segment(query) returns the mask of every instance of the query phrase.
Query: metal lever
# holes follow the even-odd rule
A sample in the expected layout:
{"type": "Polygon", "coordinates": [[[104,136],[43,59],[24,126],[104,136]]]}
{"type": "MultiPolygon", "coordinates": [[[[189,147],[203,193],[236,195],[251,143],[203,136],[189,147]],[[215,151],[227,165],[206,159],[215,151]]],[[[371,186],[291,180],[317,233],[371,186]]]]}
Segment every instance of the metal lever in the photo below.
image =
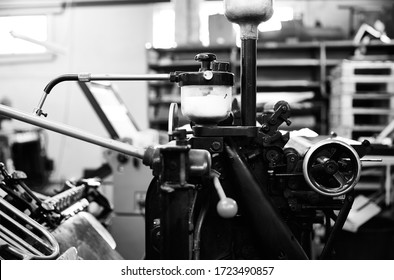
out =
{"type": "Polygon", "coordinates": [[[238,207],[236,201],[231,198],[226,197],[226,194],[225,194],[220,182],[219,178],[220,174],[214,170],[212,170],[211,173],[211,177],[213,178],[213,182],[216,190],[219,196],[219,201],[217,205],[217,211],[219,215],[223,218],[232,218],[236,215],[238,211],[238,207]]]}
{"type": "Polygon", "coordinates": [[[110,149],[129,155],[142,159],[145,153],[145,149],[139,149],[133,146],[117,141],[110,139],[103,138],[90,133],[85,132],[76,128],[59,123],[47,120],[34,115],[29,114],[16,110],[4,105],[0,105],[0,114],[12,118],[37,126],[62,134],[75,138],[110,149]]]}

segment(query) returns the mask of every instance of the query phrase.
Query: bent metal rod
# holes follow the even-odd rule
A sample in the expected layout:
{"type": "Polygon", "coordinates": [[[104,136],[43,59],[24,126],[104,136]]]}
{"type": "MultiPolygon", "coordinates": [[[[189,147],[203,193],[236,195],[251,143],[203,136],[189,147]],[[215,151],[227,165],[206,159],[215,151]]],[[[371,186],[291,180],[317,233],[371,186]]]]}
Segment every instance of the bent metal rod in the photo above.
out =
{"type": "Polygon", "coordinates": [[[25,113],[3,105],[0,105],[0,114],[8,117],[40,127],[62,134],[85,141],[94,144],[117,151],[128,155],[142,159],[145,153],[145,149],[135,147],[115,140],[109,139],[92,134],[73,127],[52,121],[47,120],[34,115],[25,113]]]}

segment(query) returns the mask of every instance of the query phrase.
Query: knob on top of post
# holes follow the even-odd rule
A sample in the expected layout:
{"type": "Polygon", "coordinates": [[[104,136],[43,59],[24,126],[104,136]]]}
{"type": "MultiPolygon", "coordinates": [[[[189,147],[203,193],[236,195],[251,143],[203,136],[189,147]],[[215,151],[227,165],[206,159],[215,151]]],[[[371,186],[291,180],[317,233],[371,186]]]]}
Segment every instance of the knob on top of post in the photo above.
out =
{"type": "Polygon", "coordinates": [[[211,65],[214,60],[216,60],[216,55],[212,53],[200,53],[195,56],[195,60],[201,62],[201,67],[199,71],[201,71],[212,70],[211,65]]]}
{"type": "Polygon", "coordinates": [[[247,0],[249,1],[241,0],[224,0],[225,10],[225,15],[229,21],[240,24],[247,23],[252,23],[257,24],[268,20],[272,17],[273,13],[273,5],[272,0],[247,0]]]}

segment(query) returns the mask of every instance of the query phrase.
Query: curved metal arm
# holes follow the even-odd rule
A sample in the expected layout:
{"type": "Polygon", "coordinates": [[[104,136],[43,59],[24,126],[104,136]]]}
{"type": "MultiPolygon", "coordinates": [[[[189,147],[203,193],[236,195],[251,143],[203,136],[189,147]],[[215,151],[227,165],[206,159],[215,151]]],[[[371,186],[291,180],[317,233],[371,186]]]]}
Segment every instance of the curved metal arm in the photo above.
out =
{"type": "Polygon", "coordinates": [[[6,250],[16,257],[23,259],[42,259],[47,260],[56,258],[60,252],[60,248],[58,242],[52,234],[40,224],[30,218],[4,199],[0,197],[0,216],[2,219],[2,225],[1,239],[5,240],[7,245],[6,250]],[[11,232],[5,225],[6,222],[12,224],[15,230],[11,232]]]}
{"type": "Polygon", "coordinates": [[[15,119],[37,126],[62,134],[85,141],[94,144],[120,152],[138,158],[143,159],[145,153],[145,149],[140,149],[130,145],[115,140],[109,139],[91,134],[70,126],[55,122],[44,119],[34,115],[29,114],[16,110],[4,105],[0,105],[0,114],[15,119]]]}
{"type": "Polygon", "coordinates": [[[135,75],[113,74],[100,74],[82,73],[77,74],[65,74],[57,77],[52,80],[48,83],[44,89],[44,92],[39,102],[38,106],[34,109],[34,113],[38,116],[42,115],[47,116],[47,114],[43,113],[42,108],[47,96],[54,87],[58,84],[65,81],[78,81],[82,82],[99,81],[136,81],[163,80],[174,81],[174,73],[166,74],[155,74],[135,75]]]}

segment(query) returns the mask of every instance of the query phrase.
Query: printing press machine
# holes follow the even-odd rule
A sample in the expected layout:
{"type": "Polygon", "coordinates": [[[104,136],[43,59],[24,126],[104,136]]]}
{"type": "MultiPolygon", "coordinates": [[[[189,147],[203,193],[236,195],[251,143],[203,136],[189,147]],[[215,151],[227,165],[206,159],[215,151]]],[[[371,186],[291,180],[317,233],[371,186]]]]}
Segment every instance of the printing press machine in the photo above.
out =
{"type": "MultiPolygon", "coordinates": [[[[153,177],[147,189],[145,204],[145,259],[309,259],[314,257],[312,243],[315,224],[325,227],[324,246],[317,257],[321,259],[334,259],[337,236],[346,220],[354,199],[354,189],[360,179],[362,158],[371,150],[368,140],[361,142],[343,138],[334,134],[325,136],[282,131],[278,128],[284,124],[291,126],[291,105],[284,101],[277,102],[270,111],[256,112],[256,57],[257,25],[273,16],[272,0],[251,1],[224,0],[225,14],[229,21],[239,24],[241,29],[241,99],[239,103],[232,98],[234,79],[227,62],[217,61],[215,55],[210,53],[197,54],[195,58],[201,65],[199,72],[173,72],[166,74],[123,75],[68,74],[57,77],[48,84],[33,116],[0,104],[0,114],[97,145],[140,160],[152,170],[153,177]],[[178,105],[170,104],[168,143],[142,148],[120,141],[100,137],[44,118],[43,106],[52,89],[59,83],[69,81],[88,83],[95,81],[170,81],[178,84],[181,90],[181,110],[190,121],[190,128],[178,127],[178,105]]],[[[76,182],[67,182],[61,192],[52,196],[37,195],[23,181],[24,175],[17,172],[9,174],[3,164],[1,188],[8,194],[0,199],[2,224],[0,254],[1,258],[36,259],[78,258],[85,259],[121,259],[114,247],[113,240],[103,225],[111,212],[111,206],[97,188],[98,182],[91,179],[82,179],[76,182]],[[90,210],[92,204],[99,205],[100,212],[90,210]]]]}

